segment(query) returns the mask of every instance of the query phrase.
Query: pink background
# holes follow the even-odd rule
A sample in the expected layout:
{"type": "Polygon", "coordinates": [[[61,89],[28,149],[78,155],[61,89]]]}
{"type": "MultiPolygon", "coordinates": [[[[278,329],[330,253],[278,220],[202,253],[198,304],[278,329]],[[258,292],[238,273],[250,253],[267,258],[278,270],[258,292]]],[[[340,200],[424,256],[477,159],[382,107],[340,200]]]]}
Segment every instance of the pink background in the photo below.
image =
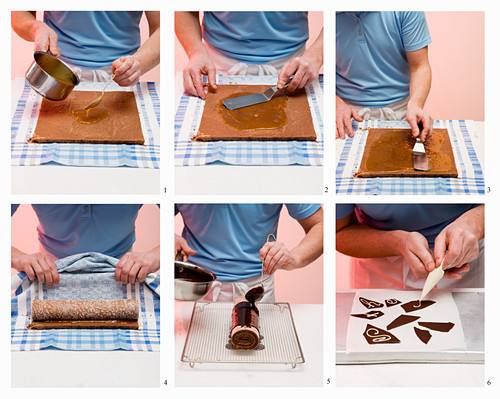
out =
{"type": "Polygon", "coordinates": [[[432,69],[432,85],[430,94],[426,104],[426,108],[434,119],[470,119],[478,121],[484,121],[485,66],[484,12],[426,12],[426,17],[432,41],[429,47],[429,56],[432,69]]]}
{"type": "MultiPolygon", "coordinates": [[[[31,206],[32,205],[22,204],[11,218],[11,242],[14,247],[26,253],[33,253],[39,251],[38,235],[36,229],[38,222],[36,215],[31,206]]],[[[140,209],[136,222],[136,241],[133,248],[135,252],[147,251],[155,247],[160,244],[160,210],[157,205],[147,204],[140,209]]],[[[12,274],[18,273],[14,269],[10,269],[12,274]]]]}
{"type": "MultiPolygon", "coordinates": [[[[11,29],[11,79],[22,77],[23,78],[28,68],[33,60],[33,42],[28,42],[22,39],[11,29]]],[[[141,77],[141,81],[149,81],[160,82],[160,69],[159,65],[142,76],[141,77]]],[[[149,36],[149,31],[147,21],[145,15],[143,14],[140,24],[141,34],[141,42],[143,43],[149,36]]],[[[43,20],[43,12],[37,11],[37,19],[43,20]]]]}
{"type": "MultiPolygon", "coordinates": [[[[280,270],[275,273],[275,284],[276,300],[293,303],[319,304],[323,304],[323,256],[304,268],[292,271],[284,271],[280,270]]],[[[285,206],[281,212],[278,227],[277,239],[285,244],[289,250],[296,246],[304,236],[304,231],[298,222],[294,219],[290,217],[285,206]]],[[[182,233],[183,225],[182,217],[179,213],[175,218],[175,233],[180,235],[182,233]]]]}
{"type": "MultiPolygon", "coordinates": [[[[321,30],[323,26],[323,12],[313,11],[315,12],[309,12],[309,39],[306,45],[308,47],[312,40],[313,42],[321,30]]],[[[188,59],[184,51],[176,37],[175,40],[175,72],[181,72],[187,63],[188,59]]],[[[202,15],[200,12],[200,19],[202,15]]]]}

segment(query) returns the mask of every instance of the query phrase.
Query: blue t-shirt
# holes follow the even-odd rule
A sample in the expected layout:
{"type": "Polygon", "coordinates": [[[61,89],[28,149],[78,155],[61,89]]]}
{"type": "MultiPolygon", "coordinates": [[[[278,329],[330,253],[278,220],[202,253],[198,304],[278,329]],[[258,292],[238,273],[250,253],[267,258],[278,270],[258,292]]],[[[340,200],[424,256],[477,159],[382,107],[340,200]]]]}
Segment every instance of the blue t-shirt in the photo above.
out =
{"type": "Polygon", "coordinates": [[[427,240],[430,247],[434,247],[434,241],[437,236],[444,228],[466,212],[479,205],[473,204],[337,204],[336,209],[336,216],[337,220],[346,217],[354,211],[359,222],[381,230],[394,230],[415,231],[423,235],[427,240]]]}
{"type": "Polygon", "coordinates": [[[402,100],[409,96],[410,72],[406,52],[412,52],[426,47],[431,41],[424,12],[398,12],[337,12],[336,17],[336,94],[341,98],[354,105],[371,108],[380,108],[402,100]]]}
{"type": "Polygon", "coordinates": [[[246,63],[263,64],[289,56],[304,46],[309,37],[308,30],[308,12],[204,12],[203,23],[203,39],[218,51],[228,57],[246,63]]]}
{"type": "MultiPolygon", "coordinates": [[[[261,275],[262,263],[259,259],[259,251],[266,242],[268,234],[276,235],[279,217],[283,204],[176,204],[175,213],[181,212],[184,223],[184,228],[182,235],[192,249],[196,251],[196,255],[190,255],[189,262],[196,264],[209,270],[215,274],[220,281],[236,281],[261,275]]],[[[301,220],[310,216],[320,209],[320,204],[286,204],[290,216],[297,220],[301,220]]]]}
{"type": "MultiPolygon", "coordinates": [[[[59,259],[75,254],[89,252],[97,252],[117,258],[121,258],[132,246],[135,241],[135,221],[142,204],[125,205],[119,204],[108,205],[92,204],[87,205],[65,204],[50,205],[46,204],[33,204],[32,206],[39,220],[39,224],[37,228],[39,240],[45,250],[59,259]]],[[[11,215],[15,213],[19,205],[12,205],[11,215]]]]}
{"type": "Polygon", "coordinates": [[[143,11],[45,11],[44,16],[44,22],[58,34],[58,45],[61,51],[61,59],[82,68],[95,69],[111,65],[113,61],[123,56],[130,55],[136,52],[140,46],[140,33],[139,24],[143,11]]]}

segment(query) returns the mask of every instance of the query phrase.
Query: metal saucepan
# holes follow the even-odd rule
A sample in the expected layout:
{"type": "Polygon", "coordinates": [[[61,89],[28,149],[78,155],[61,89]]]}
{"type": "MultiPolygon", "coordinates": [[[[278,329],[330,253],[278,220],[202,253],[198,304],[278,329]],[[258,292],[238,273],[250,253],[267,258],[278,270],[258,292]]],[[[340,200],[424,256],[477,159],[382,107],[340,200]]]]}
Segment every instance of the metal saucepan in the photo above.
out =
{"type": "Polygon", "coordinates": [[[37,93],[50,100],[57,101],[64,100],[70,94],[74,87],[80,83],[80,79],[70,66],[60,59],[49,53],[39,51],[34,53],[34,60],[28,69],[25,76],[28,83],[37,93]]]}
{"type": "Polygon", "coordinates": [[[179,261],[175,261],[175,299],[185,301],[196,301],[202,299],[209,291],[216,277],[213,273],[197,265],[179,261]]]}

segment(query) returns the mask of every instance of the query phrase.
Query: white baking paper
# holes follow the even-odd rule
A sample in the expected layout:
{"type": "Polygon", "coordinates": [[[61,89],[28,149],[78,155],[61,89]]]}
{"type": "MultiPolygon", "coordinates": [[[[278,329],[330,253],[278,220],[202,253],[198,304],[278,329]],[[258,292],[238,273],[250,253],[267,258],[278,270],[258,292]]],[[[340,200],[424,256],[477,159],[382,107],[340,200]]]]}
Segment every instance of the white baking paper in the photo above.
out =
{"type": "Polygon", "coordinates": [[[397,290],[359,290],[354,297],[351,314],[366,313],[371,310],[380,310],[385,314],[378,318],[370,320],[351,316],[349,321],[346,342],[346,353],[359,352],[419,352],[426,351],[430,352],[456,350],[466,351],[466,343],[458,310],[450,291],[433,289],[424,300],[432,300],[436,303],[424,309],[408,313],[405,312],[401,305],[420,298],[421,291],[397,290]],[[398,338],[402,342],[395,344],[368,344],[363,335],[368,323],[389,332],[398,338]],[[427,330],[425,327],[420,326],[417,322],[451,322],[456,325],[447,333],[429,330],[432,336],[429,342],[425,345],[415,334],[414,327],[427,330]],[[387,331],[387,327],[394,319],[403,314],[421,317],[417,321],[387,331]],[[385,307],[374,309],[368,309],[360,303],[359,296],[382,303],[385,307]],[[385,304],[385,300],[395,298],[403,303],[388,308],[385,304]]]}

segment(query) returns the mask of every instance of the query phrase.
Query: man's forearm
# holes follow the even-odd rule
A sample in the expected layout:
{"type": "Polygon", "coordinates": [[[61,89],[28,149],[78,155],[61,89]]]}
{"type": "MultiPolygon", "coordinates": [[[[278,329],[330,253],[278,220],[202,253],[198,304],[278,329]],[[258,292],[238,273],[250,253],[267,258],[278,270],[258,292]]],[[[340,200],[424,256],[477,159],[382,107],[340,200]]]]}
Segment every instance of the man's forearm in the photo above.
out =
{"type": "Polygon", "coordinates": [[[318,258],[323,252],[323,222],[321,221],[312,226],[298,245],[290,251],[292,255],[296,258],[297,262],[297,268],[301,268],[306,266],[318,258]]]}
{"type": "Polygon", "coordinates": [[[178,39],[189,58],[196,52],[206,51],[202,41],[202,35],[198,12],[179,12],[175,12],[175,31],[178,39]]]}
{"type": "Polygon", "coordinates": [[[421,108],[423,108],[430,91],[432,77],[431,68],[429,63],[425,63],[418,66],[410,66],[410,91],[409,102],[414,104],[421,108]]]}
{"type": "Polygon", "coordinates": [[[11,11],[11,24],[14,31],[23,39],[32,42],[35,40],[34,32],[34,28],[35,24],[41,22],[36,20],[36,11],[11,11]]]}
{"type": "Polygon", "coordinates": [[[354,223],[347,226],[336,233],[336,250],[346,255],[359,258],[373,258],[400,255],[401,253],[400,249],[407,233],[400,230],[387,231],[379,230],[369,226],[358,223],[354,223]]]}
{"type": "Polygon", "coordinates": [[[158,27],[150,36],[138,50],[135,54],[135,56],[140,63],[141,67],[141,75],[147,72],[159,64],[160,60],[160,27],[158,27]]]}
{"type": "Polygon", "coordinates": [[[318,35],[318,36],[311,46],[306,50],[306,52],[315,58],[319,63],[321,66],[323,63],[323,28],[318,35]]]}

